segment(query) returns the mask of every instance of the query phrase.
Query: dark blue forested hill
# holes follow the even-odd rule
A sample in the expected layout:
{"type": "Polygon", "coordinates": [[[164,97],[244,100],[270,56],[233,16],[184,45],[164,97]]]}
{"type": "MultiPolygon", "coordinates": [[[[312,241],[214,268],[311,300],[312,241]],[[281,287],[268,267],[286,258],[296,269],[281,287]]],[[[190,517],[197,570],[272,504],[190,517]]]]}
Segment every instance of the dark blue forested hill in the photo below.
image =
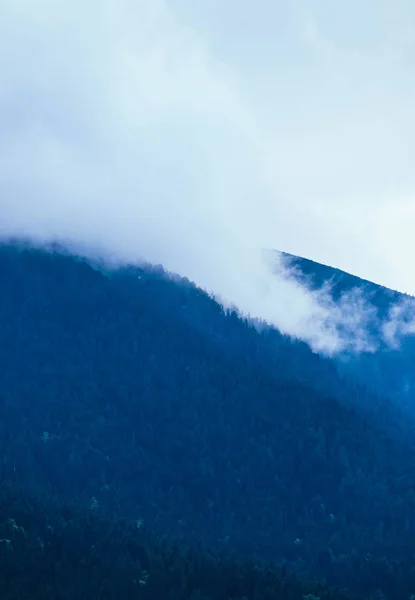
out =
{"type": "Polygon", "coordinates": [[[338,269],[306,258],[293,255],[285,252],[279,253],[287,266],[295,267],[301,280],[309,284],[311,288],[317,289],[322,287],[325,283],[330,282],[332,286],[332,295],[335,300],[339,299],[341,295],[357,287],[364,289],[367,295],[377,307],[380,311],[382,316],[386,316],[388,310],[393,303],[398,301],[405,297],[409,297],[408,295],[398,292],[338,269]]]}
{"type": "Polygon", "coordinates": [[[0,583],[2,600],[54,600],[58,599],[73,600],[230,600],[367,600],[321,582],[309,581],[290,572],[283,566],[268,564],[212,552],[199,547],[157,536],[145,526],[109,518],[103,519],[70,503],[43,493],[35,493],[12,484],[0,485],[0,583]]]}
{"type": "Polygon", "coordinates": [[[398,404],[415,416],[415,326],[411,335],[405,335],[404,331],[409,323],[415,323],[415,298],[349,274],[343,271],[303,258],[280,252],[287,267],[294,267],[295,277],[315,291],[329,283],[331,297],[336,303],[343,295],[353,291],[360,290],[369,305],[375,307],[375,317],[368,325],[368,332],[377,348],[376,352],[364,352],[358,355],[340,356],[335,360],[339,372],[365,384],[381,393],[389,395],[398,404]],[[396,344],[391,344],[381,336],[382,327],[387,321],[394,318],[393,308],[402,307],[398,315],[403,326],[402,335],[397,335],[396,344]]]}
{"type": "Polygon", "coordinates": [[[0,479],[58,495],[97,513],[145,523],[165,535],[253,557],[282,562],[303,575],[323,577],[331,583],[367,594],[381,588],[389,600],[408,598],[415,590],[415,442],[414,427],[389,399],[340,377],[334,363],[315,354],[304,344],[293,341],[270,328],[259,331],[187,281],[166,275],[160,267],[133,267],[106,271],[63,253],[5,245],[0,248],[0,479]]]}

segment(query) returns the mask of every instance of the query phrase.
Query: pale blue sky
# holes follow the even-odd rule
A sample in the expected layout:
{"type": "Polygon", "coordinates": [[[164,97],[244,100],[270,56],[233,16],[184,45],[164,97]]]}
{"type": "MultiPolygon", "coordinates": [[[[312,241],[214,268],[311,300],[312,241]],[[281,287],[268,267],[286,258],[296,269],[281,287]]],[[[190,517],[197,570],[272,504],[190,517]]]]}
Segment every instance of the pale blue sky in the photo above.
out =
{"type": "Polygon", "coordinates": [[[415,195],[414,143],[415,125],[415,3],[405,0],[292,1],[270,0],[88,0],[3,0],[0,10],[0,229],[7,233],[28,233],[40,237],[63,236],[84,244],[95,244],[130,260],[140,257],[159,262],[290,331],[305,331],[315,308],[314,301],[297,294],[292,285],[275,291],[252,256],[261,247],[273,247],[327,263],[415,295],[412,257],[414,253],[415,195]]]}
{"type": "Polygon", "coordinates": [[[275,175],[276,203],[281,203],[282,220],[286,218],[288,227],[278,233],[284,249],[330,263],[399,289],[415,293],[415,279],[410,271],[415,244],[412,232],[415,225],[415,26],[415,2],[408,0],[350,0],[343,2],[316,0],[283,2],[263,0],[257,2],[219,1],[193,2],[182,0],[178,2],[183,18],[209,40],[212,55],[233,67],[244,97],[251,105],[271,141],[270,165],[275,175]],[[310,217],[310,205],[315,208],[316,220],[310,217]],[[299,209],[284,210],[284,202],[299,209]]]}

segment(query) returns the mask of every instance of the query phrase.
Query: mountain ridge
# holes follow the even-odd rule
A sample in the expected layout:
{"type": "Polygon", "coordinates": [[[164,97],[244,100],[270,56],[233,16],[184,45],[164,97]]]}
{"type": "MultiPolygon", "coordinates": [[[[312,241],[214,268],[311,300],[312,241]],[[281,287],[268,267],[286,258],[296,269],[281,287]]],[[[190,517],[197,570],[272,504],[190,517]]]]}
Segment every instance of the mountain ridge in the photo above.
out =
{"type": "MultiPolygon", "coordinates": [[[[386,394],[407,411],[408,416],[413,417],[415,410],[412,400],[415,389],[415,373],[413,367],[415,363],[415,298],[411,295],[396,291],[350,274],[339,269],[318,263],[309,259],[278,252],[289,275],[313,291],[324,290],[324,295],[336,304],[350,292],[359,292],[368,306],[375,308],[375,315],[365,326],[367,335],[373,339],[377,349],[368,351],[341,353],[333,357],[340,374],[369,386],[380,394],[386,394]],[[389,332],[390,324],[397,337],[390,340],[384,337],[384,332],[389,332]]],[[[356,304],[356,311],[362,310],[356,304]]]]}
{"type": "Polygon", "coordinates": [[[0,327],[4,336],[0,352],[0,448],[4,458],[0,468],[0,479],[57,494],[103,516],[143,521],[164,535],[241,555],[280,562],[304,577],[319,577],[364,595],[381,586],[389,599],[410,597],[414,555],[411,546],[415,524],[414,476],[415,442],[414,430],[392,403],[362,386],[340,379],[334,363],[313,353],[304,343],[291,340],[274,329],[258,329],[252,323],[220,305],[192,283],[164,272],[160,267],[126,267],[102,272],[78,257],[10,246],[0,248],[0,282],[3,292],[0,307],[0,327]]]}

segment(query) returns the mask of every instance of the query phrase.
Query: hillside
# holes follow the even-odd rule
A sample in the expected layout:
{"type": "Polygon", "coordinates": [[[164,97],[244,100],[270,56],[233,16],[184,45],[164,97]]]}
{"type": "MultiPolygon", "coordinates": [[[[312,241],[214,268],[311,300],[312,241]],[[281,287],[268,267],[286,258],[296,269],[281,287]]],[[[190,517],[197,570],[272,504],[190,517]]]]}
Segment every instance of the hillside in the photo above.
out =
{"type": "Polygon", "coordinates": [[[415,389],[415,328],[410,325],[415,322],[415,299],[408,295],[397,292],[352,275],[338,269],[317,263],[311,260],[280,252],[287,267],[293,267],[297,278],[313,290],[320,289],[326,284],[330,285],[332,299],[337,302],[342,295],[353,290],[361,290],[368,303],[376,308],[375,318],[369,325],[369,332],[377,347],[376,353],[363,353],[357,356],[338,356],[335,361],[339,372],[365,384],[381,393],[385,393],[395,400],[400,406],[410,411],[410,415],[415,415],[413,400],[415,389]],[[396,340],[388,341],[381,336],[382,328],[388,320],[392,319],[396,316],[400,316],[400,325],[396,329],[396,340]],[[413,332],[405,336],[405,331],[413,332]]]}
{"type": "Polygon", "coordinates": [[[351,290],[356,287],[364,289],[368,297],[370,297],[381,312],[382,315],[385,315],[390,305],[408,296],[398,292],[333,267],[302,257],[283,252],[279,253],[286,264],[296,268],[302,280],[309,283],[312,288],[320,288],[329,281],[332,285],[332,295],[334,299],[338,299],[343,293],[351,290]]]}
{"type": "Polygon", "coordinates": [[[333,362],[315,355],[306,346],[265,327],[259,331],[185,280],[166,275],[160,267],[131,267],[112,271],[95,268],[84,260],[60,253],[6,245],[0,249],[0,329],[3,337],[0,352],[0,479],[63,499],[106,519],[121,518],[130,523],[142,522],[155,532],[173,539],[256,560],[277,561],[306,578],[324,577],[330,584],[368,595],[381,588],[387,600],[406,599],[415,591],[415,493],[415,439],[413,427],[387,398],[340,378],[333,362]]]}
{"type": "Polygon", "coordinates": [[[307,583],[289,573],[284,567],[239,560],[226,556],[216,556],[197,547],[191,547],[154,536],[143,526],[99,518],[44,494],[35,494],[4,484],[0,490],[0,536],[0,587],[3,600],[14,600],[18,598],[34,600],[55,600],[60,597],[69,600],[90,600],[94,598],[101,600],[161,600],[277,600],[359,600],[347,593],[318,583],[307,583]]]}

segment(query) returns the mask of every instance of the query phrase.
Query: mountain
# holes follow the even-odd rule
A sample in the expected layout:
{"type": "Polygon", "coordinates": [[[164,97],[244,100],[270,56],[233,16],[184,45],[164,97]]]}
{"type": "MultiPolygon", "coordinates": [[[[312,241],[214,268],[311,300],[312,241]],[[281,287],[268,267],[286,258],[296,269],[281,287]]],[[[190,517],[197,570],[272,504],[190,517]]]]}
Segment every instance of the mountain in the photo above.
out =
{"type": "Polygon", "coordinates": [[[151,600],[242,600],[258,598],[262,600],[317,600],[358,600],[345,591],[331,588],[322,583],[308,583],[291,574],[283,567],[215,555],[196,547],[191,547],[154,536],[144,526],[111,520],[105,520],[43,494],[33,494],[9,485],[3,485],[0,489],[0,559],[1,563],[0,582],[3,600],[20,598],[34,600],[55,600],[59,598],[78,600],[96,598],[102,600],[136,599],[151,600]]]}
{"type": "Polygon", "coordinates": [[[336,303],[344,296],[353,292],[359,292],[369,306],[374,308],[374,313],[367,325],[367,332],[374,343],[375,351],[345,356],[340,355],[334,360],[339,372],[371,387],[375,390],[392,398],[402,407],[409,411],[410,415],[415,415],[415,409],[413,401],[415,390],[415,298],[373,283],[332,267],[320,264],[308,259],[284,253],[278,253],[294,277],[312,290],[328,289],[329,297],[336,303]],[[388,334],[385,340],[384,331],[388,334]]]}
{"type": "Polygon", "coordinates": [[[0,455],[0,480],[34,493],[47,494],[101,519],[122,519],[129,524],[144,523],[155,535],[229,555],[238,560],[275,561],[306,579],[316,578],[366,596],[381,590],[387,600],[408,599],[415,590],[415,471],[415,431],[412,423],[394,401],[340,374],[335,363],[312,352],[307,345],[293,340],[271,328],[259,328],[224,308],[190,282],[165,272],[161,267],[141,266],[107,269],[70,254],[5,243],[0,249],[0,332],[0,455]]]}
{"type": "Polygon", "coordinates": [[[379,309],[384,317],[391,305],[405,298],[409,298],[409,295],[398,292],[338,269],[303,257],[297,256],[284,252],[277,252],[287,266],[296,269],[298,278],[309,285],[313,289],[317,289],[322,288],[324,284],[329,283],[331,284],[332,297],[337,301],[341,295],[356,288],[364,289],[365,293],[379,309]]]}

